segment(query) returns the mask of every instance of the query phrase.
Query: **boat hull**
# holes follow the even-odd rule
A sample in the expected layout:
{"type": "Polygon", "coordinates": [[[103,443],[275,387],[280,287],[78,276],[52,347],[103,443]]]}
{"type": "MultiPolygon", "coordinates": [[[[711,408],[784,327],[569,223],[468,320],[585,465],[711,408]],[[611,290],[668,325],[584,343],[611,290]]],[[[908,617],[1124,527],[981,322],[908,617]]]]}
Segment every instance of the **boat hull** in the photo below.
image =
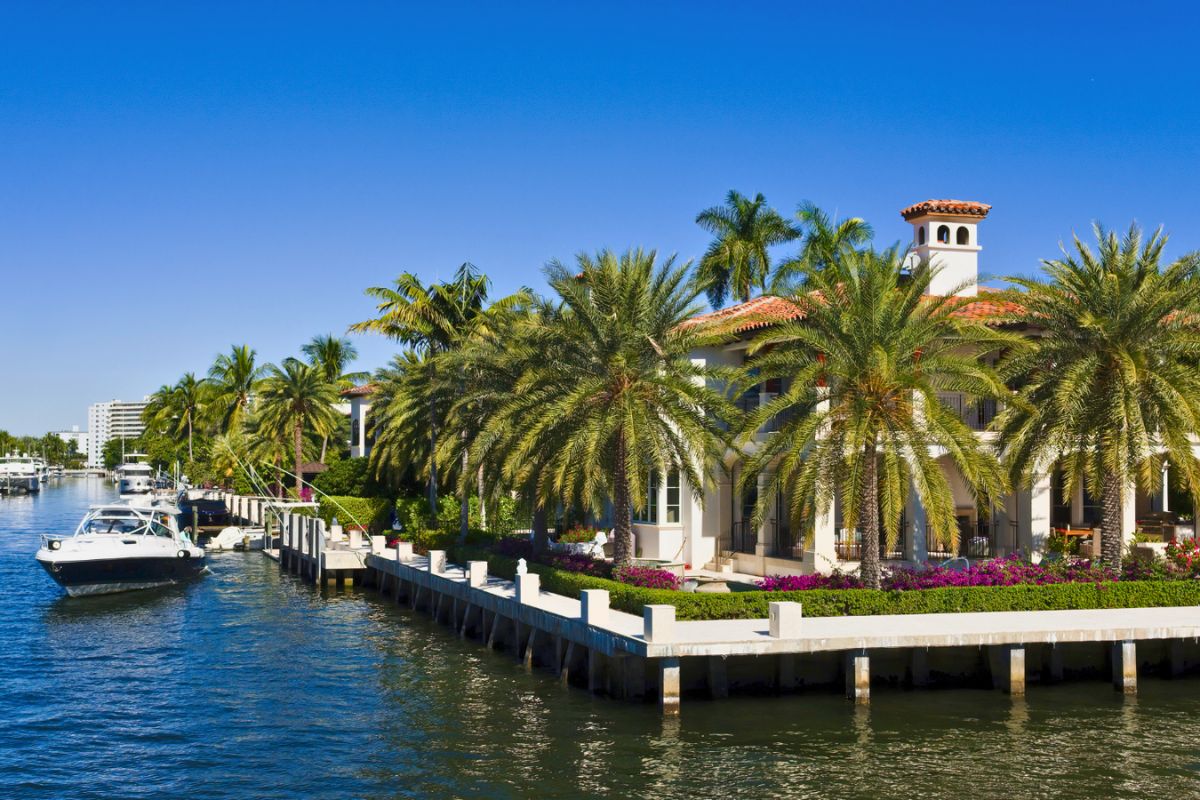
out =
{"type": "Polygon", "coordinates": [[[39,562],[49,575],[72,596],[88,596],[160,587],[177,583],[196,577],[204,570],[204,558],[164,557],[145,557],[56,561],[39,558],[39,562]]]}

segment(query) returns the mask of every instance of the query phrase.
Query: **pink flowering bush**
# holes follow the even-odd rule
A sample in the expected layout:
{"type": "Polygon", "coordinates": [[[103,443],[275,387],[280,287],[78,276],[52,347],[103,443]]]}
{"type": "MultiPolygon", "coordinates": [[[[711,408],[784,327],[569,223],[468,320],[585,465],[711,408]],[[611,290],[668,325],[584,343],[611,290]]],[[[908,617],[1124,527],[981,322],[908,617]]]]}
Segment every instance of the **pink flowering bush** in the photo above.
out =
{"type": "Polygon", "coordinates": [[[646,567],[630,566],[613,570],[612,577],[616,581],[643,588],[654,589],[679,590],[681,583],[680,579],[674,572],[646,567]]]}
{"type": "MultiPolygon", "coordinates": [[[[1037,585],[1064,583],[1093,583],[1147,577],[1135,563],[1127,564],[1121,571],[1092,564],[1088,561],[1063,561],[1034,565],[1023,560],[1018,553],[1007,557],[975,562],[962,571],[928,564],[923,568],[898,568],[885,572],[881,587],[885,590],[916,590],[951,587],[1037,585]]],[[[830,575],[770,576],[756,583],[764,591],[793,591],[811,589],[839,589],[862,588],[863,584],[857,576],[836,572],[830,575]]],[[[1200,550],[1195,555],[1198,570],[1200,570],[1200,550]]]]}

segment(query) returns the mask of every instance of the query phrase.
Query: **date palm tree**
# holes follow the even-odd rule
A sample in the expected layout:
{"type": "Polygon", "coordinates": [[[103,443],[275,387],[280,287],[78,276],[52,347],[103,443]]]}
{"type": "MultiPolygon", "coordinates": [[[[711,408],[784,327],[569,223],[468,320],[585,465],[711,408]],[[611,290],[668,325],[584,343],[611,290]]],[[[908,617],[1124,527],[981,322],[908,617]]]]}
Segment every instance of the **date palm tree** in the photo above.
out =
{"type": "Polygon", "coordinates": [[[338,397],[332,385],[326,381],[318,369],[297,359],[288,358],[280,366],[270,365],[259,389],[260,406],[258,413],[267,428],[275,431],[285,427],[291,431],[295,469],[295,489],[298,496],[302,488],[303,443],[306,430],[310,430],[319,436],[326,436],[336,425],[338,417],[333,407],[338,397]]]}
{"type": "Polygon", "coordinates": [[[724,205],[709,208],[697,214],[696,223],[715,236],[698,265],[696,281],[714,308],[720,308],[730,294],[738,301],[747,301],[755,289],[761,290],[765,287],[770,271],[769,247],[795,240],[799,235],[796,229],[767,203],[761,192],[752,200],[731,189],[724,205]]]}
{"type": "Polygon", "coordinates": [[[999,376],[980,356],[1004,347],[1018,347],[1021,340],[956,314],[973,297],[925,297],[937,269],[921,263],[902,280],[902,255],[894,248],[882,251],[845,249],[837,258],[804,274],[806,289],[790,296],[801,317],[775,325],[751,343],[744,381],[750,383],[775,378],[783,379],[783,392],[747,417],[743,442],[773,418],[780,420],[779,430],[747,458],[740,478],[743,491],[764,477],[755,515],[760,520],[781,491],[794,521],[807,529],[841,497],[844,527],[863,531],[861,577],[870,588],[880,586],[880,530],[894,544],[910,484],[923,502],[931,532],[944,542],[957,543],[955,501],[936,452],[948,453],[970,489],[984,505],[1001,496],[1006,484],[1000,463],[955,411],[938,401],[938,392],[963,392],[977,398],[999,397],[1007,391],[999,376]]]}
{"type": "MultiPolygon", "coordinates": [[[[303,345],[301,349],[310,364],[318,369],[323,378],[339,392],[367,379],[370,373],[364,371],[348,372],[348,367],[357,357],[357,350],[351,341],[328,334],[314,336],[309,343],[303,345]]],[[[326,457],[329,437],[324,435],[322,441],[319,461],[324,462],[326,457]]]]}
{"type": "Polygon", "coordinates": [[[691,360],[694,348],[720,341],[710,333],[681,324],[699,311],[698,290],[688,280],[689,265],[677,266],[673,257],[657,263],[655,253],[638,249],[619,255],[605,249],[594,256],[579,254],[574,268],[554,261],[546,269],[547,280],[562,304],[557,313],[539,316],[525,335],[525,346],[541,355],[525,367],[509,399],[487,425],[487,432],[504,436],[514,485],[535,484],[537,497],[554,496],[568,502],[577,498],[585,510],[600,511],[611,501],[615,529],[614,562],[627,566],[633,558],[632,510],[645,505],[648,476],[678,470],[697,499],[702,501],[705,476],[718,463],[728,441],[721,424],[733,413],[726,398],[707,384],[714,370],[691,360]]]}
{"type": "Polygon", "coordinates": [[[802,242],[800,252],[795,256],[783,261],[777,266],[772,281],[771,290],[773,294],[787,294],[797,290],[797,284],[808,271],[820,269],[838,257],[847,248],[856,249],[868,245],[873,237],[873,229],[863,218],[853,217],[835,221],[825,212],[813,203],[807,201],[799,205],[796,214],[802,242]]]}
{"type": "Polygon", "coordinates": [[[1189,438],[1200,433],[1200,338],[1196,324],[1200,308],[1200,254],[1190,254],[1164,265],[1161,257],[1168,238],[1158,229],[1147,239],[1135,222],[1122,237],[1095,224],[1096,251],[1075,237],[1073,253],[1064,248],[1062,258],[1042,262],[1049,279],[1009,278],[1021,291],[1013,296],[1020,309],[1012,318],[1045,332],[1033,350],[1006,361],[1003,373],[1020,388],[1018,399],[997,420],[1003,454],[1015,480],[1023,480],[1058,463],[1063,467],[1065,493],[1082,483],[1101,499],[1101,549],[1104,562],[1119,565],[1123,549],[1122,524],[1123,495],[1136,482],[1148,488],[1157,484],[1164,455],[1194,494],[1200,494],[1200,475],[1189,438]]]}
{"type": "Polygon", "coordinates": [[[209,379],[212,385],[214,410],[220,410],[216,419],[218,430],[226,433],[235,430],[241,425],[250,406],[257,384],[264,374],[265,368],[256,364],[256,352],[247,345],[232,346],[229,353],[218,355],[209,371],[209,379]]]}

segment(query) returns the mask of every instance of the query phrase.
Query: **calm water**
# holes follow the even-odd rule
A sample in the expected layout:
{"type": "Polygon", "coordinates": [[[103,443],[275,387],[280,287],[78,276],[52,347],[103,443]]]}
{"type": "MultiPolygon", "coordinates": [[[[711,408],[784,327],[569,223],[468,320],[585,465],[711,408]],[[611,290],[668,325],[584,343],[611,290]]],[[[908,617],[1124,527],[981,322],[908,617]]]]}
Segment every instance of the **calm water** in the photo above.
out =
{"type": "Polygon", "coordinates": [[[681,720],[663,721],[654,709],[595,700],[473,645],[365,591],[323,595],[285,576],[258,554],[213,557],[212,574],[185,588],[104,598],[66,599],[32,560],[40,532],[71,530],[87,504],[111,496],[99,480],[65,479],[33,498],[0,499],[0,798],[551,797],[710,797],[714,796],[999,798],[1200,797],[1200,680],[1144,681],[1138,699],[1126,702],[1101,683],[1033,690],[1024,703],[985,691],[877,692],[869,711],[827,695],[685,703],[681,720]]]}

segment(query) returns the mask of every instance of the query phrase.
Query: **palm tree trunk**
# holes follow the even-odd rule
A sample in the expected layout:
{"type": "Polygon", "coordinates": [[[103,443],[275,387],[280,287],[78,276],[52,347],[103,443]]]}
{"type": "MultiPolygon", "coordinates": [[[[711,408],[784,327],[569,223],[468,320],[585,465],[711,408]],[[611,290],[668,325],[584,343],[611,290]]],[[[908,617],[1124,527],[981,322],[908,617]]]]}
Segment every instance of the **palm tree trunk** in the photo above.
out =
{"type": "MultiPolygon", "coordinates": [[[[467,451],[464,449],[462,456],[462,465],[460,507],[460,522],[459,541],[465,543],[469,529],[469,500],[470,494],[469,483],[466,478],[469,468],[469,460],[467,451]]],[[[466,435],[464,431],[461,436],[464,440],[466,435]]]]}
{"type": "Polygon", "coordinates": [[[293,433],[294,439],[295,475],[295,490],[298,499],[302,489],[302,441],[303,427],[302,422],[298,420],[295,424],[293,433]]]}
{"type": "Polygon", "coordinates": [[[860,569],[860,575],[865,587],[878,590],[881,585],[879,504],[878,495],[878,469],[875,446],[871,443],[864,454],[864,479],[862,493],[859,502],[859,522],[862,532],[862,557],[860,569]]]}
{"type": "Polygon", "coordinates": [[[626,450],[623,436],[619,432],[614,473],[614,567],[628,567],[633,560],[634,548],[632,525],[632,510],[630,496],[629,478],[625,464],[626,450]]]}
{"type": "Polygon", "coordinates": [[[189,417],[188,426],[188,445],[189,461],[193,461],[193,425],[189,417]]]}
{"type": "Polygon", "coordinates": [[[1105,475],[1102,484],[1101,559],[1106,565],[1116,568],[1120,566],[1124,545],[1122,526],[1123,519],[1122,506],[1123,483],[1119,477],[1110,473],[1105,475]]]}
{"type": "Polygon", "coordinates": [[[322,443],[319,461],[324,464],[327,455],[328,435],[324,435],[322,439],[322,443]]]}
{"type": "Polygon", "coordinates": [[[430,418],[430,447],[428,493],[428,500],[431,524],[431,528],[437,528],[438,512],[438,499],[437,470],[435,457],[437,444],[436,406],[431,397],[429,410],[430,418]]]}
{"type": "Polygon", "coordinates": [[[532,520],[532,541],[533,553],[538,554],[544,552],[547,548],[548,543],[547,526],[547,516],[545,508],[543,504],[539,502],[534,508],[532,520]]]}
{"type": "Polygon", "coordinates": [[[487,529],[487,518],[485,501],[484,478],[483,468],[481,464],[477,472],[477,492],[479,504],[479,511],[480,527],[485,530],[487,529]]]}

